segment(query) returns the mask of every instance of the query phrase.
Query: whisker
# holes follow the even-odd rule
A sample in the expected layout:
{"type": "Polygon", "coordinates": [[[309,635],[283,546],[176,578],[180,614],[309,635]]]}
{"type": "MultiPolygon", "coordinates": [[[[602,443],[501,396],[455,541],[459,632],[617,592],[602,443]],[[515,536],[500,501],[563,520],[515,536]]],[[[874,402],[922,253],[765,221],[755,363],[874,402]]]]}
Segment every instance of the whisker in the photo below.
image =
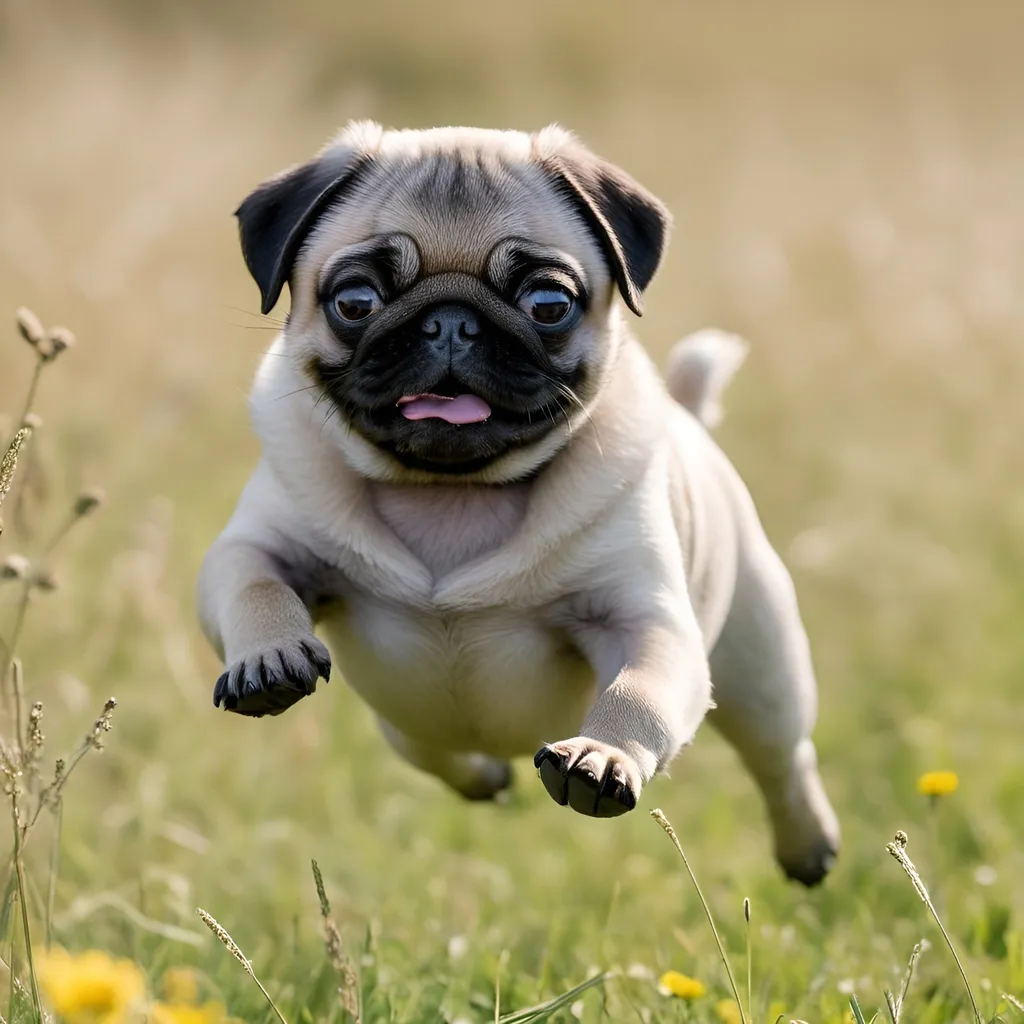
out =
{"type": "Polygon", "coordinates": [[[223,308],[260,320],[264,320],[271,324],[275,324],[278,328],[282,328],[286,325],[286,321],[266,314],[256,313],[251,310],[234,306],[226,303],[223,308]]]}
{"type": "Polygon", "coordinates": [[[299,394],[311,391],[319,387],[319,384],[314,383],[305,387],[299,388],[287,393],[278,396],[274,399],[277,401],[299,394]]]}

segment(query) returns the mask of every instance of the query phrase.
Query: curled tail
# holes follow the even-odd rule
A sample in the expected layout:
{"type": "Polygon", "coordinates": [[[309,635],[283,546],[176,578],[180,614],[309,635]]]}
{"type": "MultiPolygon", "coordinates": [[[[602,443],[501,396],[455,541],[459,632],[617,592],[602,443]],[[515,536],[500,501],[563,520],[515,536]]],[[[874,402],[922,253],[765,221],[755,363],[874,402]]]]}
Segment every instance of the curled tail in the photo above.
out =
{"type": "Polygon", "coordinates": [[[676,343],[670,352],[665,372],[666,383],[671,396],[694,415],[709,430],[719,423],[722,417],[721,398],[725,389],[745,359],[748,349],[747,343],[738,336],[710,328],[692,333],[676,343]]]}

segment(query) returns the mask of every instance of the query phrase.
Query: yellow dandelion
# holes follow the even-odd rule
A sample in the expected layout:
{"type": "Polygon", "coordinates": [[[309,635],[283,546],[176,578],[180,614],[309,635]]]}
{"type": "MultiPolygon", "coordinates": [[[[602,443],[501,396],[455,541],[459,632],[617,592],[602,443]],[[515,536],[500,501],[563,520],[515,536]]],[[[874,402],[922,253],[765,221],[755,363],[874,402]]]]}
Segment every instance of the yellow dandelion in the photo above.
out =
{"type": "Polygon", "coordinates": [[[188,968],[174,968],[166,971],[161,981],[161,993],[164,1000],[169,1004],[188,1005],[196,1005],[199,1000],[199,986],[197,977],[195,972],[188,968]]]}
{"type": "Polygon", "coordinates": [[[132,1010],[141,1003],[145,995],[145,981],[142,970],[130,960],[114,959],[104,952],[93,950],[74,955],[60,949],[38,954],[36,965],[41,988],[50,1006],[68,1024],[121,1024],[132,1010]]]}
{"type": "Polygon", "coordinates": [[[738,1003],[732,999],[723,999],[716,1003],[715,1010],[718,1019],[724,1024],[741,1024],[743,1018],[738,1003]]]}
{"type": "Polygon", "coordinates": [[[229,1024],[224,1007],[218,1003],[209,1003],[202,1006],[187,1004],[155,1003],[149,1009],[146,1016],[147,1024],[229,1024]]]}
{"type": "Polygon", "coordinates": [[[670,970],[662,975],[659,980],[659,989],[663,994],[686,1000],[698,999],[706,994],[706,988],[700,981],[682,974],[674,970],[670,970]]]}
{"type": "Polygon", "coordinates": [[[931,797],[939,797],[951,794],[957,790],[959,783],[957,773],[950,771],[932,771],[922,774],[917,781],[917,789],[920,794],[931,797]]]}

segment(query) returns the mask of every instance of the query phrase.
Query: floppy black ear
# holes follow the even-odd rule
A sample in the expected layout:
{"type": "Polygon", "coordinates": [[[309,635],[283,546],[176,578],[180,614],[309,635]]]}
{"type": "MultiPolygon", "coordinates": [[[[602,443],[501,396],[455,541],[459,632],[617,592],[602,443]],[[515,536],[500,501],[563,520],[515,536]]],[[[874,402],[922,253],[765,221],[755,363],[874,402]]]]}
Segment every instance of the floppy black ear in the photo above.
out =
{"type": "Polygon", "coordinates": [[[625,302],[638,317],[643,314],[643,293],[660,265],[667,243],[672,216],[661,202],[621,169],[597,157],[580,147],[578,153],[552,155],[545,163],[560,191],[577,209],[602,246],[614,279],[625,302]]]}
{"type": "Polygon", "coordinates": [[[239,225],[242,252],[248,269],[261,290],[261,310],[265,315],[274,307],[290,274],[300,246],[329,205],[355,183],[368,162],[368,157],[355,155],[350,152],[328,152],[312,161],[286,171],[262,184],[245,199],[235,212],[239,225]]]}

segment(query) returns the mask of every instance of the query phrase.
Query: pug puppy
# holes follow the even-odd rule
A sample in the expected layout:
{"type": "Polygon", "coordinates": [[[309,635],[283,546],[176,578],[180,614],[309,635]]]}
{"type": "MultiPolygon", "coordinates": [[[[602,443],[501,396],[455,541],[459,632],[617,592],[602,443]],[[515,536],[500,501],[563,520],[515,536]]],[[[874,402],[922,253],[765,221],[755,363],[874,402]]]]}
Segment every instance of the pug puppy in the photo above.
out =
{"type": "Polygon", "coordinates": [[[511,784],[510,758],[531,753],[550,797],[582,814],[609,818],[635,808],[644,784],[668,765],[708,715],[742,757],[764,794],[779,860],[788,875],[810,885],[825,877],[839,846],[839,828],[819,778],[811,735],[817,704],[811,660],[790,577],[766,538],[747,489],[708,432],[722,387],[743,356],[739,340],[706,331],[676,348],[664,383],[627,327],[662,259],[671,222],[665,206],[636,182],[555,125],[533,134],[460,128],[392,132],[363,121],[349,125],[313,159],[258,186],[237,210],[243,255],[269,312],[288,283],[292,302],[286,324],[259,367],[250,406],[264,453],[229,523],[207,554],[199,580],[199,609],[205,632],[228,667],[215,686],[214,704],[243,715],[279,714],[329,678],[333,656],[313,631],[318,624],[345,679],[374,710],[394,751],[470,799],[493,799],[511,784]]]}

